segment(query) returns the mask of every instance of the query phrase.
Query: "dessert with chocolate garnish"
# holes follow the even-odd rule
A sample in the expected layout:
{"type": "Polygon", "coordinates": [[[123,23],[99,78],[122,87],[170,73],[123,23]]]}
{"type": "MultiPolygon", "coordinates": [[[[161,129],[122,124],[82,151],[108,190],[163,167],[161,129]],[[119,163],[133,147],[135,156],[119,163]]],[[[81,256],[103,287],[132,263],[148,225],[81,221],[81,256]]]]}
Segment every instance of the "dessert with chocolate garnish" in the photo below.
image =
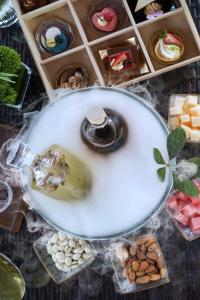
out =
{"type": "Polygon", "coordinates": [[[139,55],[138,50],[136,45],[131,45],[129,46],[125,46],[113,47],[101,50],[99,50],[99,53],[102,61],[104,61],[105,66],[107,70],[108,80],[108,84],[111,84],[110,85],[126,81],[131,79],[140,74],[139,61],[139,55]]]}

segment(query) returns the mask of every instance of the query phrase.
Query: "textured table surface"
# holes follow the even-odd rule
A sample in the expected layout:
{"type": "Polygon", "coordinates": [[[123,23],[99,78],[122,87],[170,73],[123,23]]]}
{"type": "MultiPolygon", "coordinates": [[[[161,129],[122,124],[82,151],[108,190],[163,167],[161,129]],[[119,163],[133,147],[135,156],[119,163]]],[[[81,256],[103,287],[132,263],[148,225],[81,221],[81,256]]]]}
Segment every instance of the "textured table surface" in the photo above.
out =
{"type": "MultiPolygon", "coordinates": [[[[90,267],[68,282],[60,286],[56,286],[48,277],[46,273],[34,254],[32,247],[33,241],[37,239],[47,228],[38,215],[31,211],[28,211],[21,231],[17,234],[12,234],[5,230],[0,230],[0,251],[7,255],[16,262],[24,275],[27,286],[24,300],[91,300],[95,299],[100,300],[127,300],[131,299],[140,300],[200,300],[200,239],[190,242],[185,241],[174,226],[164,211],[154,218],[142,231],[147,232],[151,231],[157,234],[166,260],[171,281],[166,285],[135,294],[121,296],[115,292],[112,278],[113,274],[109,259],[104,250],[108,244],[97,243],[97,247],[100,251],[97,261],[90,267]]],[[[156,108],[165,119],[167,116],[169,95],[172,93],[200,93],[200,63],[196,63],[165,74],[142,83],[141,86],[136,86],[135,91],[143,95],[148,99],[152,97],[156,108]],[[145,92],[147,88],[149,93],[145,92]]],[[[33,72],[24,107],[24,112],[40,109],[41,103],[45,98],[44,88],[41,81],[29,50],[19,24],[18,23],[8,29],[0,29],[0,43],[10,46],[18,50],[21,54],[23,61],[32,68],[33,72]]],[[[12,126],[21,126],[23,123],[23,112],[19,112],[0,106],[0,123],[8,124],[12,126]]],[[[188,4],[199,31],[200,31],[200,0],[190,0],[188,4]]],[[[183,157],[190,157],[194,155],[200,155],[200,146],[194,145],[187,145],[183,152],[183,157]]],[[[0,300],[7,300],[2,298],[0,294],[0,300]]]]}

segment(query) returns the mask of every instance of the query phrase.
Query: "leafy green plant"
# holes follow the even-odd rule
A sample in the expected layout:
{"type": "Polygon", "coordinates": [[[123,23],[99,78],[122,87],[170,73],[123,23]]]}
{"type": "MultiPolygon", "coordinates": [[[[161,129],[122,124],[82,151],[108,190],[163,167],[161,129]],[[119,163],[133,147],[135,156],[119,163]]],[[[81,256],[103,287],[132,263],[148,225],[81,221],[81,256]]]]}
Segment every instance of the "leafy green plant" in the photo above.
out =
{"type": "MultiPolygon", "coordinates": [[[[181,151],[184,147],[186,138],[185,131],[180,127],[172,131],[168,136],[167,141],[168,161],[165,161],[159,149],[155,148],[153,150],[153,155],[156,162],[158,164],[163,167],[158,168],[157,171],[158,176],[162,183],[163,182],[165,181],[166,174],[166,170],[172,166],[171,164],[171,160],[175,158],[181,151]]],[[[193,182],[193,181],[189,179],[181,180],[178,177],[175,170],[174,172],[172,169],[173,174],[174,186],[174,188],[190,196],[196,197],[200,196],[197,188],[193,182]]],[[[197,164],[198,169],[196,176],[200,174],[200,158],[196,157],[187,161],[197,164]]]]}
{"type": "Polygon", "coordinates": [[[0,102],[6,104],[15,104],[17,97],[17,85],[15,80],[20,72],[21,68],[22,68],[20,55],[13,49],[10,48],[6,46],[0,46],[0,102]]]}
{"type": "Polygon", "coordinates": [[[14,104],[16,100],[17,94],[17,93],[14,88],[10,85],[10,83],[5,81],[3,84],[0,84],[0,99],[2,103],[5,103],[14,104]]]}
{"type": "Polygon", "coordinates": [[[20,55],[16,52],[17,51],[6,46],[0,46],[0,72],[8,73],[13,74],[17,74],[21,66],[21,59],[20,55]]]}

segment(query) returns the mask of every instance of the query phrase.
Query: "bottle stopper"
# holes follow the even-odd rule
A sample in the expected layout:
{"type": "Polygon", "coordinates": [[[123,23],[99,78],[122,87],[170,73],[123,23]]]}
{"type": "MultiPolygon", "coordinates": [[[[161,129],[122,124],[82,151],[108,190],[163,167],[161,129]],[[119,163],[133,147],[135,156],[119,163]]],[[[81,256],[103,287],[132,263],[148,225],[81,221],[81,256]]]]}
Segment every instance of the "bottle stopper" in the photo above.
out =
{"type": "Polygon", "coordinates": [[[90,108],[86,114],[86,117],[90,123],[98,127],[104,126],[107,122],[107,116],[103,108],[99,107],[93,107],[91,108],[90,108]]]}

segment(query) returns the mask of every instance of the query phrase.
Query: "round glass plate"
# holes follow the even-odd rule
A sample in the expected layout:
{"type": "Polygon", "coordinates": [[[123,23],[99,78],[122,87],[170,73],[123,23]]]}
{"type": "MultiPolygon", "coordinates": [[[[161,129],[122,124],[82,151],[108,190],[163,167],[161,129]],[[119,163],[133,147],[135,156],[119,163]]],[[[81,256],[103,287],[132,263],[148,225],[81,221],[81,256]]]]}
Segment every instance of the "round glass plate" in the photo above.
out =
{"type": "Polygon", "coordinates": [[[90,167],[92,175],[92,187],[88,197],[78,201],[60,201],[52,199],[36,191],[31,188],[31,172],[24,169],[25,174],[28,178],[27,190],[34,207],[45,220],[58,229],[85,239],[107,239],[126,234],[142,226],[163,206],[172,186],[172,178],[171,171],[167,172],[166,181],[161,184],[156,173],[157,165],[153,158],[153,148],[158,147],[167,159],[166,140],[168,130],[160,115],[143,99],[131,93],[119,89],[98,87],[96,88],[88,88],[68,93],[47,106],[34,121],[27,134],[26,141],[32,152],[38,154],[54,143],[64,147],[76,155],[90,167]],[[118,111],[126,120],[129,132],[128,139],[125,145],[117,151],[106,156],[92,152],[83,142],[80,133],[80,127],[88,109],[94,106],[100,106],[118,111]]]}

